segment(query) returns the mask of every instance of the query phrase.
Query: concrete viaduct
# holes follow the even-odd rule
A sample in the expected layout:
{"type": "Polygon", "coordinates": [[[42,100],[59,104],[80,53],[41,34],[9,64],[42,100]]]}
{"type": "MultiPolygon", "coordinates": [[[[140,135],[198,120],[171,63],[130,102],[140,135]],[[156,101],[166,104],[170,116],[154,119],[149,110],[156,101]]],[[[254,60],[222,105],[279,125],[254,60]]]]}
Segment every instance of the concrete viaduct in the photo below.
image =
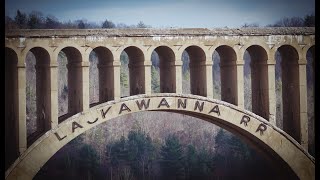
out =
{"type": "Polygon", "coordinates": [[[63,146],[83,132],[109,119],[126,114],[142,111],[167,111],[193,115],[223,127],[243,137],[251,143],[267,152],[281,161],[300,179],[315,179],[315,159],[307,153],[308,141],[306,53],[311,50],[314,60],[315,34],[314,28],[245,28],[243,29],[126,29],[54,30],[13,30],[5,33],[5,89],[6,155],[12,159],[12,164],[6,171],[6,179],[32,179],[44,164],[63,146]],[[30,50],[36,58],[36,104],[37,119],[43,128],[37,138],[29,139],[26,133],[26,55],[30,50]],[[65,53],[68,60],[68,113],[58,118],[58,55],[61,51],[65,53]],[[275,66],[275,52],[280,51],[282,60],[283,122],[283,130],[276,127],[275,66]],[[93,51],[98,55],[99,85],[99,105],[89,105],[89,54],[93,51]],[[252,98],[252,112],[244,111],[244,100],[243,59],[245,51],[249,52],[251,59],[252,96],[263,94],[262,98],[252,98]],[[129,56],[129,79],[130,97],[122,97],[120,89],[120,55],[124,50],[129,56]],[[212,58],[214,51],[218,52],[220,59],[221,87],[221,101],[213,99],[212,58]],[[155,94],[151,93],[151,55],[154,50],[158,53],[160,61],[160,93],[155,94]],[[190,56],[190,86],[191,94],[182,94],[182,54],[185,49],[190,56]]]}

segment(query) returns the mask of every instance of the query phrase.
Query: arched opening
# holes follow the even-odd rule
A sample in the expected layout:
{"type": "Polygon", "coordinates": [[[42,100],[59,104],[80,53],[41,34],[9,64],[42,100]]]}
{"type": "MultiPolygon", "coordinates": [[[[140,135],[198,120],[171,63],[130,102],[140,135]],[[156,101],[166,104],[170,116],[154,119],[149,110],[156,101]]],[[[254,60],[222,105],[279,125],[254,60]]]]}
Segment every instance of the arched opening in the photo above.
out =
{"type": "Polygon", "coordinates": [[[175,87],[176,79],[174,62],[175,64],[175,56],[173,51],[169,47],[163,46],[159,46],[153,51],[151,59],[152,61],[152,66],[153,66],[151,71],[152,75],[152,88],[153,92],[158,93],[156,92],[167,93],[174,93],[176,88],[175,87]]]}
{"type": "Polygon", "coordinates": [[[26,85],[26,96],[27,100],[26,104],[27,116],[27,145],[29,146],[39,137],[45,132],[51,128],[51,98],[50,94],[51,89],[50,66],[50,57],[48,52],[44,49],[39,47],[31,48],[26,57],[26,78],[27,76],[26,85]]]}
{"type": "Polygon", "coordinates": [[[315,46],[313,46],[308,49],[306,56],[307,64],[307,97],[308,125],[308,150],[310,154],[314,156],[315,154],[315,128],[314,130],[315,124],[315,111],[314,100],[315,90],[314,92],[315,82],[315,46]]]}
{"type": "Polygon", "coordinates": [[[205,63],[206,59],[205,52],[200,47],[196,46],[190,46],[185,49],[185,50],[189,57],[190,81],[190,90],[191,94],[203,96],[207,96],[206,88],[206,68],[205,63]]]}
{"type": "MultiPolygon", "coordinates": [[[[129,61],[120,60],[123,62],[128,63],[128,66],[127,66],[129,73],[129,82],[127,83],[129,86],[130,95],[144,94],[145,92],[145,80],[144,55],[142,51],[138,48],[133,46],[128,46],[130,47],[125,48],[120,57],[120,58],[124,58],[128,57],[127,60],[129,61]]],[[[126,84],[124,83],[127,82],[126,78],[121,78],[119,79],[123,79],[122,86],[126,84]]],[[[127,73],[122,71],[123,75],[127,73]]],[[[122,96],[126,96],[126,94],[122,94],[122,96]]],[[[126,67],[121,67],[123,68],[121,69],[126,68],[126,67]]]]}
{"type": "Polygon", "coordinates": [[[224,101],[228,102],[232,104],[237,105],[237,77],[236,58],[236,54],[232,48],[226,45],[221,45],[223,46],[220,46],[215,50],[218,54],[220,58],[220,72],[221,92],[221,100],[224,101]]]}
{"type": "Polygon", "coordinates": [[[247,93],[248,95],[248,91],[251,91],[251,97],[245,96],[245,102],[247,101],[252,106],[249,110],[262,117],[268,120],[269,118],[269,106],[268,83],[268,75],[267,62],[268,58],[265,49],[257,45],[252,46],[248,47],[244,56],[245,65],[244,70],[244,90],[246,95],[246,90],[248,87],[247,93]],[[248,78],[251,83],[246,84],[248,78]],[[247,70],[246,66],[248,68],[248,72],[247,70]]]}
{"type": "Polygon", "coordinates": [[[65,47],[59,52],[58,63],[58,68],[59,74],[58,79],[59,85],[59,93],[58,91],[59,99],[59,123],[66,119],[66,118],[71,116],[77,113],[82,111],[82,104],[83,100],[82,93],[83,95],[82,78],[82,69],[81,65],[82,61],[82,56],[79,50],[73,47],[65,47]]]}
{"type": "Polygon", "coordinates": [[[17,55],[14,50],[6,47],[5,50],[5,169],[8,169],[13,162],[18,158],[19,154],[19,145],[18,137],[19,139],[18,130],[19,130],[18,125],[18,117],[19,113],[18,108],[18,71],[17,69],[18,59],[17,55]]]}
{"type": "MultiPolygon", "coordinates": [[[[276,79],[281,77],[281,81],[277,81],[276,83],[281,83],[280,87],[281,89],[281,95],[278,90],[277,91],[277,99],[281,97],[281,100],[277,100],[277,111],[278,109],[282,110],[282,120],[283,130],[286,132],[296,140],[300,143],[300,105],[299,70],[298,60],[299,56],[295,48],[289,45],[284,45],[279,47],[275,55],[276,63],[276,79]]],[[[276,85],[276,88],[279,89],[279,85],[276,85]]]]}
{"type": "Polygon", "coordinates": [[[90,66],[89,72],[90,94],[90,106],[101,103],[109,101],[114,99],[114,75],[113,60],[113,56],[110,50],[104,47],[97,47],[92,50],[92,51],[89,56],[90,66]]]}

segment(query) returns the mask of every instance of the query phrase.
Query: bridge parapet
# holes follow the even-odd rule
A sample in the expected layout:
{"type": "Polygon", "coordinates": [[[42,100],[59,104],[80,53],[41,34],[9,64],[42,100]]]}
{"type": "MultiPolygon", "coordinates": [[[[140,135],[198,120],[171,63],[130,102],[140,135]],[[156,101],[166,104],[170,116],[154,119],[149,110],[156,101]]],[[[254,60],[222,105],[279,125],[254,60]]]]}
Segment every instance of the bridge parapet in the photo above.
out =
{"type": "Polygon", "coordinates": [[[58,29],[32,30],[30,29],[12,30],[5,32],[6,37],[58,37],[81,36],[96,36],[119,37],[142,37],[165,36],[246,36],[244,35],[253,36],[283,35],[315,35],[315,27],[264,27],[262,28],[214,28],[210,29],[206,28],[179,28],[163,29],[141,28],[115,29],[58,29]]]}

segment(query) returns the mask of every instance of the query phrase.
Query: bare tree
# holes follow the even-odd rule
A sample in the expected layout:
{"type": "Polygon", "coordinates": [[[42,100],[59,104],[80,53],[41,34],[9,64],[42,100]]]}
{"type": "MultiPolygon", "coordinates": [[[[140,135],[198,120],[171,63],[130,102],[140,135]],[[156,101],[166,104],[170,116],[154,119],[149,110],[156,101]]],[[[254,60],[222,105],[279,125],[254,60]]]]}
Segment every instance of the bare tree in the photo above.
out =
{"type": "Polygon", "coordinates": [[[259,24],[257,23],[244,23],[246,24],[242,25],[243,28],[252,27],[259,27],[259,24]]]}
{"type": "Polygon", "coordinates": [[[313,12],[312,14],[308,15],[305,16],[304,21],[304,26],[309,27],[315,27],[315,16],[313,12]]]}
{"type": "Polygon", "coordinates": [[[300,17],[295,17],[287,18],[289,17],[285,17],[281,19],[275,22],[277,23],[269,25],[266,26],[273,27],[303,27],[304,25],[304,20],[300,17]]]}
{"type": "Polygon", "coordinates": [[[61,23],[59,21],[56,17],[52,15],[48,15],[46,18],[45,23],[45,27],[49,29],[57,29],[61,27],[61,23]]]}
{"type": "Polygon", "coordinates": [[[45,22],[42,12],[37,11],[33,11],[29,14],[28,23],[28,28],[33,29],[40,29],[45,27],[45,22]]]}
{"type": "Polygon", "coordinates": [[[113,22],[106,19],[103,23],[102,26],[102,28],[115,28],[116,27],[114,23],[113,22]]]}

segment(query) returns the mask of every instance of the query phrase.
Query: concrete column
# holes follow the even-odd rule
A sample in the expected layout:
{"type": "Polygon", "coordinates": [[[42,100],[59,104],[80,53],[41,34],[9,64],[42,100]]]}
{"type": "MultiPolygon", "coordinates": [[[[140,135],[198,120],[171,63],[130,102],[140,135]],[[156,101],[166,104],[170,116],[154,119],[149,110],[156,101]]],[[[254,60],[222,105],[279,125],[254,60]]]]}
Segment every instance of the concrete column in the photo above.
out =
{"type": "Polygon", "coordinates": [[[106,101],[114,100],[114,67],[113,62],[108,62],[107,64],[103,64],[99,63],[98,65],[99,77],[99,103],[108,102],[106,101]]]}
{"type": "MultiPolygon", "coordinates": [[[[27,148],[27,138],[26,119],[26,71],[25,64],[18,64],[17,68],[18,72],[18,114],[19,112],[18,118],[19,140],[18,138],[19,146],[19,150],[20,156],[27,148]]],[[[17,57],[19,58],[18,62],[24,62],[24,57],[17,57]],[[23,58],[23,60],[20,60],[20,58],[23,58]]]]}
{"type": "Polygon", "coordinates": [[[120,99],[121,95],[121,91],[120,76],[120,68],[121,64],[120,59],[119,60],[115,60],[113,63],[113,67],[114,79],[113,84],[114,82],[114,91],[113,89],[114,95],[114,100],[116,100],[120,99]]]}
{"type": "Polygon", "coordinates": [[[175,77],[176,75],[175,84],[175,93],[182,94],[182,64],[181,57],[176,57],[176,60],[174,65],[175,67],[175,77]]]}
{"type": "Polygon", "coordinates": [[[300,103],[300,133],[301,145],[306,149],[304,150],[308,150],[308,126],[307,107],[307,87],[306,68],[307,62],[304,58],[303,60],[299,60],[299,81],[300,103]]]}
{"type": "Polygon", "coordinates": [[[175,61],[168,61],[160,59],[160,66],[159,64],[160,72],[160,93],[175,93],[175,89],[176,84],[175,83],[176,78],[175,77],[175,61]]]}
{"type": "Polygon", "coordinates": [[[145,94],[151,94],[152,90],[151,92],[151,65],[152,67],[151,59],[146,61],[145,61],[143,65],[144,67],[144,78],[145,78],[144,80],[145,94]]]}
{"type": "Polygon", "coordinates": [[[51,127],[52,129],[57,127],[58,123],[58,66],[57,62],[50,64],[50,84],[51,90],[50,88],[51,104],[51,127]]]}
{"type": "Polygon", "coordinates": [[[89,92],[89,61],[85,61],[81,63],[82,73],[82,109],[83,111],[88,109],[90,108],[89,103],[90,105],[89,92]]]}
{"type": "Polygon", "coordinates": [[[268,73],[268,86],[269,104],[269,122],[276,126],[276,101],[275,84],[275,66],[276,62],[274,61],[270,62],[269,61],[267,65],[268,73]]]}
{"type": "Polygon", "coordinates": [[[206,64],[205,62],[206,70],[206,93],[208,98],[213,98],[213,87],[212,72],[212,66],[213,64],[212,59],[207,59],[206,64]]]}
{"type": "Polygon", "coordinates": [[[243,88],[244,84],[244,70],[243,68],[244,62],[243,60],[241,61],[236,61],[236,69],[237,77],[236,81],[237,85],[237,91],[236,95],[237,97],[236,99],[237,103],[236,101],[237,106],[242,107],[240,108],[244,108],[244,86],[243,88]]]}

